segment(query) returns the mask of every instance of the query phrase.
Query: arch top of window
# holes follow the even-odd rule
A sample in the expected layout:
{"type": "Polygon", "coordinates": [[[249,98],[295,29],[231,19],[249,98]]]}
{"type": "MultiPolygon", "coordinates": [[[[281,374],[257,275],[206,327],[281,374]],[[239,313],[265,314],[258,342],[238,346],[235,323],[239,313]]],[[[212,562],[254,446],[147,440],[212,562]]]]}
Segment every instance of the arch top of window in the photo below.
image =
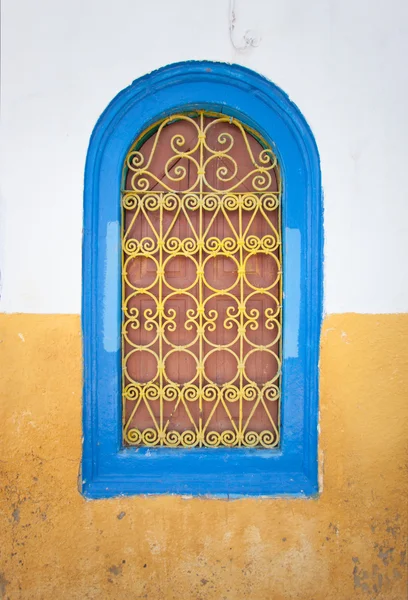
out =
{"type": "Polygon", "coordinates": [[[205,61],[179,63],[162,68],[135,81],[112,101],[99,119],[92,135],[88,151],[85,174],[83,262],[83,307],[82,311],[84,368],[84,436],[82,470],[82,491],[89,498],[114,496],[119,494],[162,493],[225,496],[241,496],[312,495],[318,491],[317,474],[318,364],[320,327],[322,311],[322,204],[319,158],[314,138],[306,121],[298,109],[280,89],[259,74],[240,66],[205,61]],[[121,327],[120,240],[120,195],[123,188],[124,160],[131,148],[138,148],[163,120],[177,113],[196,116],[201,110],[238,119],[262,146],[270,146],[277,157],[282,188],[282,249],[285,268],[283,283],[284,298],[281,445],[278,451],[248,449],[210,448],[180,449],[175,460],[173,449],[139,448],[137,452],[122,447],[120,341],[121,327]]]}
{"type": "MultiPolygon", "coordinates": [[[[248,147],[248,151],[252,152],[248,143],[251,139],[256,141],[265,153],[264,157],[257,155],[251,155],[253,167],[258,169],[260,174],[265,171],[272,169],[278,182],[279,193],[281,190],[281,177],[278,159],[272,147],[273,143],[269,143],[253,128],[248,126],[238,118],[223,113],[197,109],[193,111],[177,112],[162,118],[146,128],[133,142],[125,158],[122,175],[122,190],[126,189],[126,178],[130,170],[135,170],[135,165],[131,164],[134,158],[137,166],[141,157],[139,152],[152,137],[161,133],[168,127],[173,127],[179,123],[196,123],[197,131],[202,127],[197,138],[197,144],[200,143],[200,136],[204,137],[204,147],[206,143],[206,138],[213,125],[220,125],[233,126],[235,131],[231,130],[226,135],[240,135],[245,136],[245,142],[248,147]],[[200,119],[206,120],[201,125],[200,119]]],[[[231,155],[229,151],[232,147],[225,152],[221,145],[219,149],[219,156],[229,159],[231,155]]],[[[184,149],[180,147],[180,155],[184,149]]],[[[221,132],[222,137],[226,132],[221,132]]],[[[227,142],[224,137],[223,143],[227,142]]],[[[144,165],[140,164],[141,170],[144,165]]],[[[236,143],[235,139],[232,144],[236,143]]],[[[187,154],[191,154],[190,150],[187,154]]]]}
{"type": "MultiPolygon", "coordinates": [[[[168,126],[169,125],[178,121],[181,115],[194,119],[198,119],[202,113],[205,117],[216,118],[225,118],[228,122],[233,122],[234,117],[224,113],[201,109],[178,111],[172,114],[162,118],[146,128],[137,138],[132,145],[129,151],[138,150],[150,137],[155,134],[164,120],[168,126]]],[[[243,126],[249,134],[253,136],[263,148],[269,148],[269,144],[267,142],[259,133],[256,129],[249,126],[242,122],[243,126]]]]}

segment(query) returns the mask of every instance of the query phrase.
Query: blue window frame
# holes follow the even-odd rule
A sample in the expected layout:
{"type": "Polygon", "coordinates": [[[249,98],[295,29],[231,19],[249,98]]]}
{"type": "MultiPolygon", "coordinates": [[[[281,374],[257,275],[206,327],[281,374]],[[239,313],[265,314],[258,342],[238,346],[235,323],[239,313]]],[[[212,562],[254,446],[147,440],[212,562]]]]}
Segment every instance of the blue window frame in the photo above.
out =
{"type": "Polygon", "coordinates": [[[82,324],[84,357],[83,420],[84,436],[82,470],[82,491],[86,497],[97,498],[136,494],[174,494],[228,497],[289,495],[308,496],[318,492],[317,436],[318,416],[318,366],[322,301],[322,204],[319,159],[313,135],[299,110],[280,89],[258,74],[240,66],[206,62],[186,62],[167,66],[135,81],[112,101],[100,118],[91,136],[85,172],[84,208],[82,324]],[[283,279],[283,359],[282,374],[281,443],[279,449],[215,448],[126,448],[122,447],[121,388],[121,288],[120,191],[123,163],[127,152],[138,135],[153,123],[174,113],[202,109],[233,116],[259,132],[275,150],[281,169],[283,186],[282,209],[283,279]]]}

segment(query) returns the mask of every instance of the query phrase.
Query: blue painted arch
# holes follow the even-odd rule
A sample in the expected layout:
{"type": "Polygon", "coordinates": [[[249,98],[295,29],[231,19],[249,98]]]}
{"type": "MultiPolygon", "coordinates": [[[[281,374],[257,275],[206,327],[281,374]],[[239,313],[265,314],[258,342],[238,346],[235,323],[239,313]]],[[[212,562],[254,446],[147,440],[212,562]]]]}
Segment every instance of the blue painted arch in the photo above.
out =
{"type": "Polygon", "coordinates": [[[90,140],[86,164],[84,194],[83,273],[82,323],[84,363],[82,492],[88,498],[98,498],[119,495],[168,493],[228,497],[294,495],[312,495],[318,492],[317,442],[318,406],[318,368],[322,298],[322,201],[319,158],[313,135],[300,111],[279,88],[258,74],[241,66],[207,62],[185,62],[167,66],[137,80],[115,97],[98,120],[90,140]],[[134,140],[150,125],[171,114],[194,109],[205,109],[235,117],[260,133],[276,152],[280,165],[283,184],[282,210],[283,244],[283,350],[281,444],[279,449],[216,448],[212,449],[123,448],[121,444],[121,372],[120,339],[121,323],[120,186],[124,159],[134,140]]]}

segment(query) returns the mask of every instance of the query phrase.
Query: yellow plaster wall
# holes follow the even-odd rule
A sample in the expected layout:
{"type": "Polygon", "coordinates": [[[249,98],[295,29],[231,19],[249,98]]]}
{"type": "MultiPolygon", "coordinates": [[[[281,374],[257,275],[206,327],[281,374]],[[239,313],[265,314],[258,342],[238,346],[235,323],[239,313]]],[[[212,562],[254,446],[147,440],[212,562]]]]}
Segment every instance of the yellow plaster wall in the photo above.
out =
{"type": "Polygon", "coordinates": [[[322,337],[321,376],[321,433],[320,448],[324,487],[320,498],[311,500],[295,499],[223,501],[171,497],[118,499],[106,501],[85,501],[76,490],[81,450],[81,345],[79,316],[33,315],[0,315],[1,415],[1,498],[0,597],[8,600],[89,599],[206,600],[348,600],[352,598],[400,600],[406,599],[407,572],[404,542],[407,530],[407,477],[408,315],[331,315],[325,319],[322,337]]]}

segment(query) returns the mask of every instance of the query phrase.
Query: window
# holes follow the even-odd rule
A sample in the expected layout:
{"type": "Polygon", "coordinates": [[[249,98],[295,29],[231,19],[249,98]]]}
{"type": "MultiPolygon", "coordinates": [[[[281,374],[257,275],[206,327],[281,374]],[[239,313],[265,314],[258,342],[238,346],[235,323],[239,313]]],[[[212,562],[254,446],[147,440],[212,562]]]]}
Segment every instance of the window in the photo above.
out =
{"type": "Polygon", "coordinates": [[[85,181],[83,273],[84,411],[83,493],[89,497],[105,497],[120,494],[149,493],[205,494],[227,496],[294,494],[309,495],[317,492],[317,442],[318,354],[321,311],[321,202],[319,160],[312,135],[299,111],[275,86],[250,70],[218,63],[185,63],[169,66],[135,82],[112,102],[97,124],[89,145],[85,181]]]}
{"type": "Polygon", "coordinates": [[[280,185],[277,161],[270,147],[232,117],[200,111],[171,115],[142,133],[126,157],[122,193],[122,297],[123,437],[125,445],[184,447],[277,447],[279,442],[280,377],[281,371],[281,277],[280,185]]]}

